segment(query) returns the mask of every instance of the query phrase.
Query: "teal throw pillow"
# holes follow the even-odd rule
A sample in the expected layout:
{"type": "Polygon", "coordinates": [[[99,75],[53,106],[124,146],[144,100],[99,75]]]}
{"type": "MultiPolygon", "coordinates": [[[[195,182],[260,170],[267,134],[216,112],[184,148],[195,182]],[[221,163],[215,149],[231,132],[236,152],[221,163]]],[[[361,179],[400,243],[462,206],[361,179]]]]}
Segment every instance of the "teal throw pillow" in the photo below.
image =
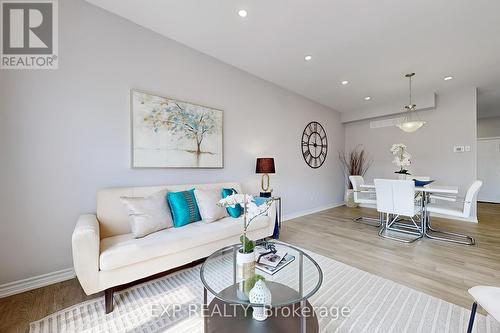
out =
{"type": "MultiPolygon", "coordinates": [[[[234,218],[236,218],[240,217],[243,212],[243,207],[239,204],[238,204],[234,206],[236,207],[227,207],[227,211],[230,216],[234,218]]],[[[223,190],[222,188],[222,198],[226,198],[226,197],[237,193],[238,192],[234,189],[233,188],[229,189],[224,188],[223,190]]]]}
{"type": "Polygon", "coordinates": [[[200,221],[201,217],[194,193],[194,189],[190,189],[192,190],[177,192],[168,192],[167,197],[168,203],[172,212],[173,222],[174,227],[176,228],[184,226],[190,223],[200,221]]]}

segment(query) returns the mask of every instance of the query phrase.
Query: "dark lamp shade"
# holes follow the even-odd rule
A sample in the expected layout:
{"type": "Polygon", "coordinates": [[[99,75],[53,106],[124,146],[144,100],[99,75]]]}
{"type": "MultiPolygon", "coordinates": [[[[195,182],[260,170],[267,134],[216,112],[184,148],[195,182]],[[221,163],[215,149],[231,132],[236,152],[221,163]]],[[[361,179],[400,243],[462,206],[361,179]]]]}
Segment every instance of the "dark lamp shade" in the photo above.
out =
{"type": "Polygon", "coordinates": [[[274,158],[257,158],[256,167],[256,173],[259,174],[270,174],[275,173],[275,169],[274,158]]]}

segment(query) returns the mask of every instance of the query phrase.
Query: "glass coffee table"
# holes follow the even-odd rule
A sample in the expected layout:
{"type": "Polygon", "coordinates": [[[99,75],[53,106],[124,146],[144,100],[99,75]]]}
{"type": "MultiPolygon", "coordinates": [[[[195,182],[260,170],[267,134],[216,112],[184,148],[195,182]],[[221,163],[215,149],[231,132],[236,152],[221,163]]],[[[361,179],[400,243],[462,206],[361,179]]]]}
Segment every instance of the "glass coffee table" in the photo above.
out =
{"type": "Polygon", "coordinates": [[[236,256],[241,244],[229,246],[215,252],[208,257],[201,267],[200,275],[204,288],[204,324],[205,332],[288,332],[318,332],[318,319],[308,299],[317,292],[322,283],[323,275],[321,268],[311,256],[299,249],[284,243],[274,240],[265,243],[272,244],[277,248],[283,249],[295,259],[276,273],[270,274],[255,268],[255,273],[264,277],[266,285],[271,292],[272,300],[270,305],[254,304],[241,297],[242,284],[237,282],[236,256]],[[257,321],[252,318],[252,307],[265,307],[269,317],[263,321],[257,321]],[[208,292],[215,297],[208,303],[208,292]]]}

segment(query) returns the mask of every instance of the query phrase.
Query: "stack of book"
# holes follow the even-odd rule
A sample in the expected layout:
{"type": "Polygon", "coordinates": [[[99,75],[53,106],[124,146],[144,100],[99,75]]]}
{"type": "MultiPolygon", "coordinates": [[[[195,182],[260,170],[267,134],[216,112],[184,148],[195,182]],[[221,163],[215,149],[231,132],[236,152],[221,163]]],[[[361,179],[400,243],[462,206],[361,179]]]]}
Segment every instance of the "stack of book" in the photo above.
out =
{"type": "Polygon", "coordinates": [[[295,260],[295,256],[291,255],[287,253],[285,248],[276,246],[276,253],[268,253],[270,251],[261,246],[257,246],[255,249],[256,253],[256,259],[260,257],[260,258],[256,263],[256,268],[264,272],[272,275],[279,271],[290,263],[295,260]],[[260,256],[265,253],[267,254],[260,256]]]}

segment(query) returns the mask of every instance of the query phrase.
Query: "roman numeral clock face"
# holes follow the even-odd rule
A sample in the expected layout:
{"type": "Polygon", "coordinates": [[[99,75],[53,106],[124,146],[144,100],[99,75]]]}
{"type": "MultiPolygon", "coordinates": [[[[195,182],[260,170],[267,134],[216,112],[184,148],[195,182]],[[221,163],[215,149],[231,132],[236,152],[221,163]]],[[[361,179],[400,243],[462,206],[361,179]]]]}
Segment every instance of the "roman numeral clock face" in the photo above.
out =
{"type": "Polygon", "coordinates": [[[302,150],[303,156],[305,161],[310,167],[315,169],[320,167],[326,159],[328,148],[328,142],[326,133],[323,127],[318,122],[314,121],[308,124],[305,128],[303,132],[302,139],[302,150]]]}

